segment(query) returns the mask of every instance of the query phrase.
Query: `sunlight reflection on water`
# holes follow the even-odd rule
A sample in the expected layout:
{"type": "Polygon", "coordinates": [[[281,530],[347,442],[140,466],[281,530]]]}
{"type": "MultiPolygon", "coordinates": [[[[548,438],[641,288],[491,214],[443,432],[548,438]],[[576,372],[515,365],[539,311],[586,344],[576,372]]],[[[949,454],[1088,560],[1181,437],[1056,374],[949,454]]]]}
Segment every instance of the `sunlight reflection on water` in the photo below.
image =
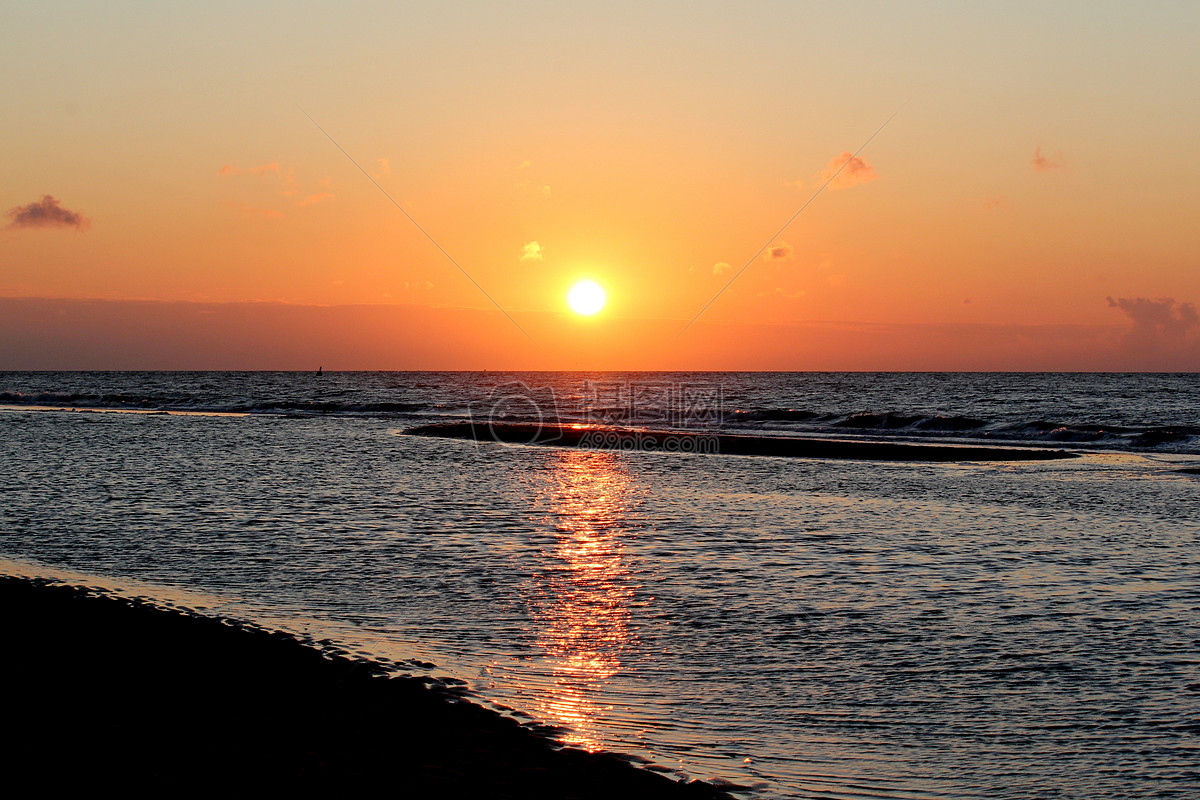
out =
{"type": "Polygon", "coordinates": [[[546,483],[534,503],[547,511],[542,523],[552,527],[557,541],[545,555],[545,569],[529,580],[530,611],[537,624],[536,641],[553,662],[553,694],[539,705],[548,718],[567,727],[566,743],[596,751],[603,746],[593,729],[601,712],[594,698],[602,683],[620,670],[622,653],[630,646],[629,603],[633,595],[630,573],[623,563],[622,523],[631,482],[615,454],[564,450],[557,452],[553,470],[542,474],[546,483]]]}

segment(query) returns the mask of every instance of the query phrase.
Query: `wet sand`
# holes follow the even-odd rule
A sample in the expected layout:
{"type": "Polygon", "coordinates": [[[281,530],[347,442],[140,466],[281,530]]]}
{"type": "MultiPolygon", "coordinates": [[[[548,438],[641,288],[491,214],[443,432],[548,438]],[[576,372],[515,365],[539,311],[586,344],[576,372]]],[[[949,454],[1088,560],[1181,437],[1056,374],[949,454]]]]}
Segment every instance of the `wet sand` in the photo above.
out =
{"type": "Polygon", "coordinates": [[[350,796],[369,792],[394,797],[585,798],[730,798],[708,783],[680,783],[615,756],[558,748],[551,741],[508,718],[463,700],[455,686],[422,678],[384,677],[378,665],[344,656],[328,656],[292,637],[75,588],[0,576],[0,602],[4,647],[0,665],[7,731],[19,740],[0,752],[8,784],[40,786],[47,790],[112,788],[128,793],[286,791],[327,792],[350,796]]]}
{"type": "Polygon", "coordinates": [[[699,453],[854,460],[932,462],[1003,461],[1038,461],[1078,457],[1072,452],[1040,448],[976,446],[752,436],[745,435],[627,429],[595,426],[513,423],[465,423],[428,424],[404,430],[404,434],[500,442],[504,443],[632,451],[693,452],[699,453]]]}

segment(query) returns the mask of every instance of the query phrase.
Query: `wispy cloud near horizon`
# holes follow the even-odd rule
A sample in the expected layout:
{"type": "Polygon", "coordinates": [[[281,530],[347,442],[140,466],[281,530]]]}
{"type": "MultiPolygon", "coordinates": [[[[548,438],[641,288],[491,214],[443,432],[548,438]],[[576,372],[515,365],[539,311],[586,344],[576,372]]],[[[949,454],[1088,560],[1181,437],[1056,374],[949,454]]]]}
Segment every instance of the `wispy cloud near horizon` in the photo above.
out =
{"type": "Polygon", "coordinates": [[[308,195],[295,203],[298,206],[303,206],[315,204],[335,197],[336,195],[331,192],[319,192],[308,195]]]}
{"type": "Polygon", "coordinates": [[[539,185],[537,182],[523,181],[514,184],[514,189],[521,193],[539,195],[548,197],[552,194],[550,185],[539,185]]]}
{"type": "Polygon", "coordinates": [[[1031,160],[1031,164],[1036,171],[1046,172],[1064,168],[1065,161],[1060,151],[1056,151],[1053,158],[1044,154],[1040,145],[1036,147],[1034,156],[1031,160]]]}
{"type": "Polygon", "coordinates": [[[1191,302],[1177,302],[1172,298],[1149,299],[1144,297],[1130,298],[1114,298],[1110,296],[1107,300],[1110,308],[1118,309],[1128,316],[1133,324],[1125,335],[1124,343],[1128,353],[1138,360],[1138,368],[1174,371],[1195,371],[1200,369],[1200,313],[1191,302]]]}
{"type": "Polygon", "coordinates": [[[284,218],[283,212],[274,208],[256,206],[248,203],[232,201],[225,201],[225,205],[235,211],[239,217],[249,220],[274,220],[284,218]]]}
{"type": "Polygon", "coordinates": [[[224,175],[233,176],[245,174],[252,175],[279,174],[281,170],[279,162],[270,162],[270,163],[248,168],[242,168],[227,164],[221,167],[218,171],[218,175],[224,175]]]}
{"type": "Polygon", "coordinates": [[[1133,321],[1134,326],[1132,334],[1141,340],[1149,341],[1158,340],[1177,341],[1186,340],[1194,334],[1200,333],[1200,314],[1192,303],[1182,302],[1177,305],[1173,298],[1150,299],[1141,297],[1133,298],[1114,298],[1110,296],[1107,300],[1109,307],[1121,310],[1133,321]]]}

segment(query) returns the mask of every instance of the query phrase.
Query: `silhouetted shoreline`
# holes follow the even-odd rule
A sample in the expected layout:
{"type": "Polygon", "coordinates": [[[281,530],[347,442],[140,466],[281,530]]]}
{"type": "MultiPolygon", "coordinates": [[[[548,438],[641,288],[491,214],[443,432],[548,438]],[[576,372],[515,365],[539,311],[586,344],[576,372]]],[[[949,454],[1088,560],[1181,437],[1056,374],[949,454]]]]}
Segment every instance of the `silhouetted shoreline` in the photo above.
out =
{"type": "Polygon", "coordinates": [[[378,791],[394,796],[529,798],[730,798],[725,792],[702,782],[679,783],[613,755],[563,749],[512,719],[464,700],[454,686],[430,679],[384,676],[379,664],[323,653],[289,635],[240,626],[229,621],[161,609],[143,601],[107,596],[100,591],[0,576],[0,597],[6,644],[0,670],[8,696],[7,723],[19,742],[2,757],[10,786],[27,780],[51,788],[114,788],[131,793],[209,790],[330,791],[343,795],[378,791]]]}
{"type": "Polygon", "coordinates": [[[509,444],[542,445],[616,451],[645,451],[856,460],[934,462],[998,461],[1038,461],[1073,458],[1078,455],[1066,451],[1029,447],[1002,447],[739,435],[705,432],[626,429],[600,426],[491,422],[462,422],[424,425],[406,429],[404,434],[499,442],[509,444]]]}

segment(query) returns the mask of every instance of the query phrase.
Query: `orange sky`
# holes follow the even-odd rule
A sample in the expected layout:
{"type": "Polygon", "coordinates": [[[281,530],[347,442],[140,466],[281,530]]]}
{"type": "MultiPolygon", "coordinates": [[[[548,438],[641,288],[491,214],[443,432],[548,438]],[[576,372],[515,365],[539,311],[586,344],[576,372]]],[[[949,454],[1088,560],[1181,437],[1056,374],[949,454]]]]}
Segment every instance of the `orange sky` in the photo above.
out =
{"type": "Polygon", "coordinates": [[[1200,236],[1195,131],[1200,129],[1200,67],[1192,52],[1200,14],[1194,3],[1096,9],[1092,4],[1007,4],[981,11],[952,4],[869,4],[853,12],[825,4],[542,3],[237,7],[220,3],[183,10],[120,2],[101,11],[88,5],[6,7],[0,14],[4,108],[0,249],[0,368],[297,368],[600,369],[1200,369],[1200,236]],[[816,190],[839,155],[854,150],[903,103],[903,109],[838,181],[803,213],[683,337],[675,334],[816,190]],[[530,342],[305,118],[298,102],[533,336],[530,342]],[[567,312],[564,293],[581,276],[605,285],[610,305],[594,319],[567,312]],[[216,316],[237,330],[241,346],[200,322],[216,316]]]}

